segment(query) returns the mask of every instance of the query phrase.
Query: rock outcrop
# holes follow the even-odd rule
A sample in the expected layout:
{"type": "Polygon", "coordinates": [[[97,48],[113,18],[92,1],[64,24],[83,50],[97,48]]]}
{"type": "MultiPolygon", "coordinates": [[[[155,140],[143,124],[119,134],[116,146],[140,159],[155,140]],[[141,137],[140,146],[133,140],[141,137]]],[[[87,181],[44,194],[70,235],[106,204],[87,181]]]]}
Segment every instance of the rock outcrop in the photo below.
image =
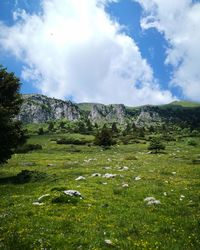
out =
{"type": "Polygon", "coordinates": [[[150,108],[150,107],[147,106],[142,108],[140,113],[135,122],[135,124],[137,127],[152,126],[156,126],[162,122],[162,120],[159,114],[150,108]]]}
{"type": "Polygon", "coordinates": [[[121,123],[123,123],[126,117],[126,110],[125,106],[121,104],[110,105],[106,105],[98,104],[99,105],[94,104],[89,115],[89,119],[94,122],[104,121],[108,121],[110,122],[115,121],[121,123]]]}
{"type": "Polygon", "coordinates": [[[80,111],[76,105],[69,101],[65,101],[47,97],[43,95],[36,94],[32,94],[30,95],[23,95],[24,102],[23,102],[20,113],[18,117],[18,119],[22,121],[24,123],[42,123],[46,122],[50,120],[56,120],[65,118],[69,120],[77,120],[81,117],[80,112],[80,111]]]}

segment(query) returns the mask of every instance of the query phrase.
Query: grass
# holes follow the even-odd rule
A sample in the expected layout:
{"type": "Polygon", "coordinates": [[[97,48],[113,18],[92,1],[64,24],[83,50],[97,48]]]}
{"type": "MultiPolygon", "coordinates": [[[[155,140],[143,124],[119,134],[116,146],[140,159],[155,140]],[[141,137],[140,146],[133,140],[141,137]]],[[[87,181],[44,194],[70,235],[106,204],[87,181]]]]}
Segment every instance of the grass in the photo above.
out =
{"type": "MultiPolygon", "coordinates": [[[[129,250],[140,249],[167,249],[179,250],[200,249],[200,165],[199,161],[200,157],[199,146],[190,147],[187,142],[187,138],[179,142],[168,142],[165,154],[148,154],[147,145],[143,144],[117,145],[108,150],[103,151],[100,147],[83,145],[57,145],[55,140],[59,135],[35,135],[30,138],[28,143],[41,144],[43,149],[25,154],[15,154],[8,163],[1,167],[0,188],[1,201],[0,210],[0,249],[11,250],[20,249],[84,249],[88,250],[117,249],[129,250]],[[24,169],[31,171],[37,171],[48,174],[46,178],[41,178],[22,184],[6,180],[12,179],[24,169]],[[82,195],[84,199],[74,198],[66,199],[62,192],[69,189],[78,190],[82,195]],[[153,196],[160,201],[161,205],[147,206],[143,199],[149,196],[153,196]],[[103,175],[107,173],[118,174],[114,179],[106,179],[102,177],[90,177],[94,173],[99,173],[103,175]],[[45,200],[43,205],[32,205],[38,198],[46,194],[51,194],[45,200]],[[86,180],[76,181],[77,176],[85,176],[86,180]],[[135,176],[140,176],[141,180],[135,182],[135,176]],[[128,183],[128,187],[122,187],[123,183],[128,183]],[[113,244],[108,244],[104,240],[110,240],[113,244]],[[128,169],[121,171],[125,165],[128,169]]],[[[199,138],[195,138],[199,145],[199,138]]],[[[77,138],[82,136],[76,134],[77,138]]]]}

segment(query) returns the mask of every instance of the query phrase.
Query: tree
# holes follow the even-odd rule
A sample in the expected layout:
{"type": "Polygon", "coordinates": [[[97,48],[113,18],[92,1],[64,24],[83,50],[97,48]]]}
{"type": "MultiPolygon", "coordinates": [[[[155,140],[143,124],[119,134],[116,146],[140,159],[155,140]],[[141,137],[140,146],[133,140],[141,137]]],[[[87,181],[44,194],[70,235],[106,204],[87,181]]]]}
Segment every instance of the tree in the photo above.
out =
{"type": "Polygon", "coordinates": [[[103,147],[106,148],[110,147],[110,146],[115,144],[115,142],[112,137],[112,133],[110,129],[105,125],[104,125],[100,132],[98,130],[98,134],[97,132],[95,139],[95,144],[103,147]]]}
{"type": "Polygon", "coordinates": [[[159,153],[160,151],[165,149],[165,145],[161,142],[160,138],[152,138],[152,139],[149,145],[148,150],[151,150],[155,153],[159,153]]]}
{"type": "Polygon", "coordinates": [[[39,134],[37,135],[43,135],[44,134],[44,130],[43,127],[41,127],[39,128],[37,133],[39,134]]]}
{"type": "Polygon", "coordinates": [[[54,129],[54,122],[53,121],[49,121],[48,124],[49,124],[48,127],[48,131],[53,131],[54,129]]]}
{"type": "Polygon", "coordinates": [[[0,164],[5,163],[11,156],[15,151],[18,145],[25,143],[26,137],[25,132],[22,128],[22,124],[16,118],[19,112],[22,101],[21,95],[19,93],[20,86],[20,82],[18,78],[12,73],[7,72],[7,69],[0,66],[0,164]]]}
{"type": "Polygon", "coordinates": [[[113,133],[118,133],[119,132],[117,126],[116,122],[113,122],[112,124],[112,128],[111,128],[113,133]]]}

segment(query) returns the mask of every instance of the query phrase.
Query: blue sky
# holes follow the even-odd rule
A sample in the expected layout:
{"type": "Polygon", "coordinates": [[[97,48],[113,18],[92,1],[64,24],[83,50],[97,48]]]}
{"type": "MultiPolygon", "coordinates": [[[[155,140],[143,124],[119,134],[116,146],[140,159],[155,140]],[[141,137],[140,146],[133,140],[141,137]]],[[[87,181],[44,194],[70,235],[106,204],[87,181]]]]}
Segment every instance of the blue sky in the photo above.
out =
{"type": "Polygon", "coordinates": [[[82,7],[79,0],[75,0],[73,4],[68,0],[40,0],[31,1],[27,0],[2,0],[0,4],[0,63],[20,77],[22,84],[21,93],[40,93],[59,98],[80,101],[114,103],[124,103],[128,105],[155,104],[167,103],[177,99],[200,101],[200,72],[197,63],[192,64],[200,59],[198,43],[200,35],[200,6],[199,1],[182,0],[175,3],[171,0],[167,3],[157,0],[138,0],[104,1],[101,5],[93,0],[82,0],[82,7]],[[170,21],[171,25],[169,23],[167,10],[171,13],[170,21]],[[192,38],[192,29],[197,39],[192,38]]]}

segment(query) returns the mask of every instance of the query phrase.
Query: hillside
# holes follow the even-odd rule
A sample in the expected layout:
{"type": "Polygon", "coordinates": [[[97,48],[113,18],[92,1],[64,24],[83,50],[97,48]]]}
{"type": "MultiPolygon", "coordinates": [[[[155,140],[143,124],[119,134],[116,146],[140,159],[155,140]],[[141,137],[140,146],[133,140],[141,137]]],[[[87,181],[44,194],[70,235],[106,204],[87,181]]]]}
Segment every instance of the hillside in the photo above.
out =
{"type": "Polygon", "coordinates": [[[107,122],[109,123],[116,122],[121,124],[129,122],[134,123],[139,127],[157,126],[163,123],[168,124],[177,124],[183,127],[188,126],[186,127],[199,128],[200,126],[200,104],[191,102],[179,101],[164,105],[149,105],[138,107],[128,107],[122,104],[115,104],[107,105],[95,103],[74,103],[44,96],[44,95],[35,94],[33,95],[23,95],[24,101],[18,118],[24,123],[44,123],[51,120],[57,120],[66,119],[72,121],[83,119],[89,119],[93,123],[103,123],[107,122]]]}

